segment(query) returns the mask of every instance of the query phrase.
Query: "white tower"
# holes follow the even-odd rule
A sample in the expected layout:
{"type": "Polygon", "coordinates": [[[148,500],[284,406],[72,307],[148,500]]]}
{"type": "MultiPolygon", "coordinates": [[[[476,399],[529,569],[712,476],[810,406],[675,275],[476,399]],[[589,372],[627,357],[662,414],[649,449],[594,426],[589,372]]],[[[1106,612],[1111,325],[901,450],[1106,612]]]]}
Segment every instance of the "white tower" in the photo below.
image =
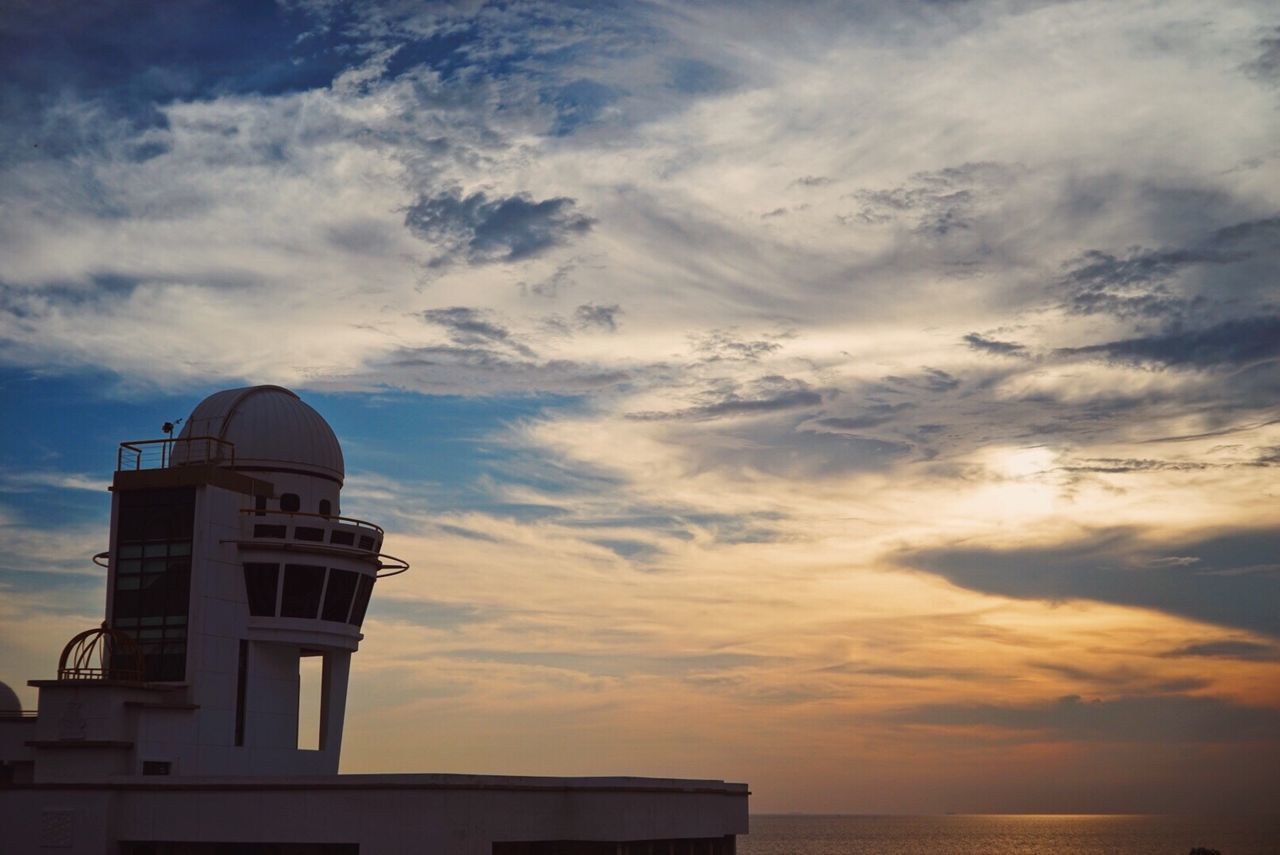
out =
{"type": "Polygon", "coordinates": [[[327,422],[292,392],[274,385],[219,391],[196,406],[177,438],[122,443],[114,480],[104,628],[82,633],[65,649],[57,680],[33,681],[41,690],[35,749],[35,780],[52,782],[98,775],[297,775],[337,773],[350,663],[376,578],[405,571],[407,564],[381,553],[383,530],[371,523],[341,516],[340,493],[344,476],[342,450],[327,422]],[[300,712],[300,665],[318,662],[318,709],[300,712]],[[305,723],[318,732],[299,734],[305,723]]]}

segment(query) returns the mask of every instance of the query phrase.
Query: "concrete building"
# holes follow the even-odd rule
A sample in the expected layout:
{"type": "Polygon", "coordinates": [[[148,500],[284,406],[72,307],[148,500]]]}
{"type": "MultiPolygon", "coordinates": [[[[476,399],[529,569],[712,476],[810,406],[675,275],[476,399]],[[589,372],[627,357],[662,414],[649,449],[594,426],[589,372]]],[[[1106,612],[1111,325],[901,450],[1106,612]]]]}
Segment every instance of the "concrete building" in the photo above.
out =
{"type": "Polygon", "coordinates": [[[94,559],[108,571],[104,622],[71,638],[60,658],[55,678],[29,681],[38,689],[38,712],[25,712],[11,689],[0,683],[0,855],[57,851],[98,855],[382,855],[396,852],[483,855],[732,855],[736,836],[747,831],[747,786],[715,780],[338,774],[349,672],[377,580],[405,572],[409,565],[383,551],[384,531],[374,523],[342,515],[343,454],[326,420],[288,389],[261,386],[218,392],[197,405],[176,438],[121,443],[113,484],[109,549],[94,559]],[[302,692],[302,672],[317,675],[317,692],[302,692]]]}

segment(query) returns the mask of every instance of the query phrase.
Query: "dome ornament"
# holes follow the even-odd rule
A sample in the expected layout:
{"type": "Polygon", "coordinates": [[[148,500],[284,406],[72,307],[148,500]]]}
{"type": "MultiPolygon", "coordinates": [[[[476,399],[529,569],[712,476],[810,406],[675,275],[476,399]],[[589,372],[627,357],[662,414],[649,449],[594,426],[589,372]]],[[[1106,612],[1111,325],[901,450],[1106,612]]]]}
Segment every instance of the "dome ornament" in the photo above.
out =
{"type": "Polygon", "coordinates": [[[58,681],[111,680],[142,682],[144,678],[145,664],[142,649],[131,636],[104,625],[100,627],[83,631],[72,638],[64,648],[60,657],[57,677],[58,681]]]}

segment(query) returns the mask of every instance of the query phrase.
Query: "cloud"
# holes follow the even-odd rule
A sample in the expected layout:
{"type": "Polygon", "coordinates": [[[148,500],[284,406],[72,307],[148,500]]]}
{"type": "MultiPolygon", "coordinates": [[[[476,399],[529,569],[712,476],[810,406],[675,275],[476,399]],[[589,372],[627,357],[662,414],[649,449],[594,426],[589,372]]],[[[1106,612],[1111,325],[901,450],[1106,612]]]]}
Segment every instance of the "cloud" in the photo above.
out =
{"type": "Polygon", "coordinates": [[[714,330],[694,339],[693,349],[708,361],[718,361],[725,360],[754,362],[781,349],[783,345],[774,338],[756,339],[744,339],[731,330],[714,330]]]}
{"type": "Polygon", "coordinates": [[[1136,249],[1121,257],[1092,249],[1076,260],[1062,282],[1069,295],[1068,309],[1074,313],[1085,315],[1108,313],[1123,318],[1133,317],[1160,318],[1186,311],[1189,307],[1186,300],[1174,295],[1163,282],[1181,268],[1198,264],[1225,264],[1237,259],[1213,249],[1195,249],[1156,251],[1136,249]]]}
{"type": "MultiPolygon", "coordinates": [[[[1067,263],[1068,271],[1058,286],[1068,294],[1067,310],[1080,315],[1107,314],[1117,317],[1180,322],[1190,321],[1190,313],[1223,302],[1211,284],[1178,283],[1179,276],[1189,270],[1238,266],[1256,257],[1274,257],[1280,232],[1280,217],[1267,217],[1242,221],[1220,228],[1203,238],[1188,245],[1157,249],[1133,248],[1120,255],[1091,249],[1067,263]]],[[[1264,267],[1248,275],[1267,275],[1264,267]]]]}
{"type": "Polygon", "coordinates": [[[1087,458],[1072,461],[1071,465],[1062,467],[1063,471],[1086,473],[1117,474],[1170,471],[1182,472],[1187,471],[1197,471],[1210,468],[1211,464],[1191,461],[1171,461],[1147,458],[1087,458]]]}
{"type": "Polygon", "coordinates": [[[902,711],[893,717],[905,722],[946,727],[987,727],[1005,731],[1040,734],[1040,738],[1071,741],[1132,742],[1227,742],[1265,740],[1280,726],[1280,709],[1240,705],[1218,698],[1182,695],[1139,696],[1087,700],[1078,695],[1068,695],[1054,701],[1022,705],[976,704],[947,704],[929,705],[902,711]]]}
{"type": "Polygon", "coordinates": [[[963,164],[938,170],[916,173],[905,185],[885,190],[860,190],[851,195],[863,205],[856,215],[842,219],[867,224],[889,223],[908,215],[912,219],[915,233],[942,238],[953,231],[970,229],[981,208],[990,196],[997,194],[1014,179],[1016,169],[997,163],[980,162],[963,164]]]}
{"type": "Polygon", "coordinates": [[[689,420],[706,420],[731,417],[764,415],[803,408],[812,408],[821,404],[823,399],[820,392],[809,387],[807,383],[775,375],[770,375],[755,380],[744,390],[732,389],[706,393],[707,402],[679,410],[663,412],[651,411],[629,413],[627,418],[644,421],[674,419],[689,420]]]}
{"type": "Polygon", "coordinates": [[[575,201],[567,197],[555,197],[536,202],[526,193],[490,200],[484,191],[478,191],[464,197],[456,192],[421,197],[405,211],[405,224],[414,234],[445,251],[436,261],[441,263],[453,254],[461,254],[471,263],[515,262],[534,258],[568,242],[572,237],[587,233],[595,223],[593,219],[575,211],[575,201]]]}
{"type": "Polygon", "coordinates": [[[506,327],[485,319],[485,313],[472,308],[462,307],[451,307],[447,308],[427,310],[420,313],[423,320],[445,328],[454,342],[462,346],[479,345],[483,346],[496,345],[505,346],[526,357],[535,357],[532,349],[514,339],[506,327]]]}
{"type": "Polygon", "coordinates": [[[1280,82],[1280,27],[1276,27],[1270,34],[1259,39],[1257,45],[1259,52],[1258,57],[1245,66],[1246,71],[1258,79],[1268,83],[1280,82]]]}
{"type": "Polygon", "coordinates": [[[976,333],[968,333],[963,339],[971,349],[998,355],[1011,356],[1018,356],[1025,355],[1027,349],[1025,345],[993,339],[976,333]]]}
{"type": "Polygon", "coordinates": [[[902,564],[940,575],[952,583],[970,589],[1009,597],[1059,601],[1083,599],[1148,608],[1197,620],[1280,637],[1280,566],[1275,557],[1280,549],[1280,529],[1263,528],[1168,544],[1127,530],[1103,531],[1058,546],[999,549],[976,547],[945,548],[902,553],[902,564]],[[1171,562],[1158,560],[1172,552],[1199,560],[1171,562]]]}
{"type": "Polygon", "coordinates": [[[1280,315],[1266,315],[1225,321],[1200,329],[1180,330],[1086,346],[1060,349],[1059,353],[1065,356],[1101,356],[1114,361],[1138,364],[1149,363],[1175,368],[1213,368],[1239,366],[1274,359],[1280,355],[1280,315]]]}
{"type": "Polygon", "coordinates": [[[623,383],[632,378],[632,372],[604,365],[564,359],[543,359],[527,354],[517,343],[515,355],[500,349],[476,346],[439,345],[401,348],[392,352],[370,366],[368,375],[350,375],[346,381],[372,386],[384,384],[431,394],[481,395],[503,393],[544,392],[569,393],[601,390],[623,383]]]}
{"type": "Polygon", "coordinates": [[[915,409],[916,403],[903,401],[895,404],[880,402],[872,403],[864,408],[862,414],[855,416],[823,417],[814,420],[814,424],[837,431],[858,431],[892,422],[900,415],[915,409]]]}
{"type": "Polygon", "coordinates": [[[796,187],[812,188],[828,186],[833,183],[833,179],[823,176],[807,175],[794,179],[789,186],[796,187]]]}
{"type": "Polygon", "coordinates": [[[622,311],[617,304],[607,305],[585,304],[577,307],[574,313],[575,321],[580,328],[601,328],[613,332],[617,330],[617,317],[622,311]]]}
{"type": "Polygon", "coordinates": [[[1193,643],[1168,651],[1162,655],[1168,658],[1181,658],[1194,657],[1230,659],[1267,662],[1280,661],[1280,648],[1275,645],[1241,640],[1220,640],[1214,641],[1193,643]]]}

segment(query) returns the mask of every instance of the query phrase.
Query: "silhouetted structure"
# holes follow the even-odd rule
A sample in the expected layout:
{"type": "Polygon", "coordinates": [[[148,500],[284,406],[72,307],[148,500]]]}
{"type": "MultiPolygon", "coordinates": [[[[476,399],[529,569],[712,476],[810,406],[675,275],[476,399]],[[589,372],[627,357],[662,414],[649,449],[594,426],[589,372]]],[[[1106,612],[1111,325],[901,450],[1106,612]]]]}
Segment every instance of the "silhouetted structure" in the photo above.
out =
{"type": "Polygon", "coordinates": [[[113,485],[110,549],[94,559],[108,568],[104,625],[77,634],[62,651],[56,679],[30,681],[39,691],[39,715],[24,713],[14,692],[0,683],[0,852],[35,852],[46,848],[123,855],[295,855],[420,852],[499,855],[730,854],[747,825],[747,786],[715,780],[338,774],[350,663],[376,582],[408,570],[408,563],[382,552],[384,530],[371,522],[341,515],[340,497],[345,471],[340,444],[323,418],[288,389],[261,386],[217,392],[196,406],[178,437],[121,443],[113,485]],[[319,664],[320,686],[314,717],[303,716],[300,667],[306,659],[319,664]]]}

